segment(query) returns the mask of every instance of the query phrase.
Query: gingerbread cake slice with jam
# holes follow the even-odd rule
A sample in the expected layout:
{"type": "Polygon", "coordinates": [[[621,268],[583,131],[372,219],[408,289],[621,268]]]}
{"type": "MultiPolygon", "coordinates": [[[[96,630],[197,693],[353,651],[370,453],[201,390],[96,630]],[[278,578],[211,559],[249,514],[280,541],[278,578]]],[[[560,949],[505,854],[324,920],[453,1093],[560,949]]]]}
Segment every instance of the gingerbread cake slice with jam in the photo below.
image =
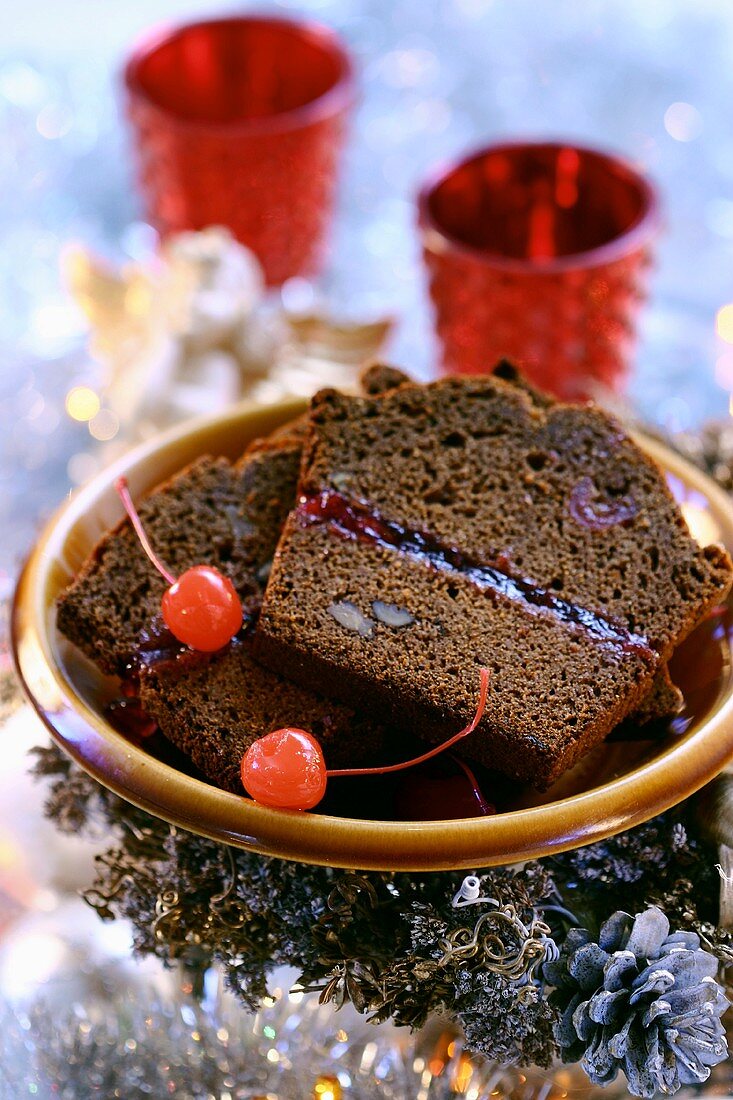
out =
{"type": "Polygon", "coordinates": [[[462,750],[488,766],[543,788],[551,783],[644,701],[676,645],[727,592],[733,578],[730,558],[721,547],[700,548],[693,539],[658,467],[608,415],[593,407],[540,402],[509,378],[448,378],[426,386],[404,384],[384,394],[356,398],[325,390],[313,400],[299,487],[299,503],[287,519],[270,576],[255,640],[256,657],[291,678],[354,704],[367,703],[430,741],[439,741],[472,713],[478,667],[491,670],[490,702],[479,728],[463,743],[462,750]]]}
{"type": "MultiPolygon", "coordinates": [[[[171,570],[178,575],[198,563],[210,564],[231,580],[243,603],[246,618],[251,619],[258,610],[270,562],[285,517],[292,506],[301,457],[303,427],[290,428],[272,439],[255,441],[237,464],[222,458],[202,457],[139,502],[140,517],[151,541],[171,570]]],[[[164,645],[160,612],[165,583],[149,560],[129,522],[125,519],[101,539],[80,572],[58,600],[57,627],[106,673],[129,677],[148,650],[153,653],[164,645]]]]}
{"type": "MultiPolygon", "coordinates": [[[[675,716],[683,709],[684,703],[682,693],[673,683],[666,663],[662,662],[649,690],[637,707],[629,717],[631,722],[639,726],[675,716]]],[[[545,408],[552,404],[553,400],[550,396],[531,385],[509,360],[501,360],[493,371],[494,376],[514,384],[524,391],[538,407],[545,408]]]]}
{"type": "Polygon", "coordinates": [[[272,558],[285,518],[295,501],[305,421],[293,423],[250,445],[239,463],[208,457],[200,459],[141,500],[137,509],[150,541],[170,569],[178,575],[199,563],[213,565],[232,581],[246,613],[243,630],[225,649],[212,654],[196,653],[177,642],[161,621],[161,599],[167,585],[146,555],[128,520],[124,520],[104,537],[57,604],[57,627],[106,673],[122,677],[126,693],[138,695],[144,711],[140,725],[150,729],[146,717],[154,719],[165,738],[191,758],[201,772],[220,787],[241,794],[240,762],[250,743],[279,726],[297,724],[305,726],[320,740],[330,767],[375,760],[384,750],[385,728],[347,706],[290,683],[257,663],[252,656],[252,634],[272,558]]]}
{"type": "Polygon", "coordinates": [[[383,761],[392,751],[393,737],[387,742],[387,728],[364,712],[295,684],[259,664],[252,656],[253,635],[247,632],[209,660],[189,655],[185,659],[150,663],[140,679],[140,699],[145,713],[153,718],[166,738],[194,762],[200,772],[222,789],[242,794],[241,764],[244,753],[254,741],[276,729],[291,726],[307,729],[320,743],[329,768],[342,768],[383,761]]]}
{"type": "MultiPolygon", "coordinates": [[[[684,704],[682,694],[672,681],[666,663],[662,663],[651,687],[638,706],[629,717],[631,722],[638,726],[670,718],[680,713],[684,704]]],[[[398,369],[380,362],[373,362],[363,372],[360,380],[362,391],[367,395],[380,394],[404,384],[410,384],[413,379],[398,369]]],[[[530,384],[509,360],[501,360],[494,369],[493,375],[519,387],[537,407],[545,408],[552,403],[552,398],[530,384]]]]}

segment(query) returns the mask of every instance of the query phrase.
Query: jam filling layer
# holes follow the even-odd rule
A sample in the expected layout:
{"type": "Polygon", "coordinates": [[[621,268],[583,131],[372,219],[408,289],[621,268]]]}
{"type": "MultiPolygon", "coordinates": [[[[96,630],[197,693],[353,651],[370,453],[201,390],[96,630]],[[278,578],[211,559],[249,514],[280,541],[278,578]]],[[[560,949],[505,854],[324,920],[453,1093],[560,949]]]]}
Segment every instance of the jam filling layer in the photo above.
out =
{"type": "Polygon", "coordinates": [[[422,562],[438,571],[460,575],[495,598],[519,604],[532,613],[546,614],[569,627],[578,629],[598,641],[626,653],[633,653],[653,667],[658,661],[658,655],[644,636],[632,632],[621,622],[562,599],[553,591],[537,585],[528,579],[512,575],[502,561],[483,563],[475,561],[459,549],[446,545],[432,533],[407,529],[383,517],[371,506],[349,499],[335,490],[325,490],[320,493],[301,497],[297,509],[298,518],[305,525],[325,525],[339,536],[371,544],[400,553],[413,560],[422,562]]]}
{"type": "MultiPolygon", "coordinates": [[[[125,682],[135,686],[143,673],[148,670],[172,666],[197,668],[208,664],[216,656],[216,652],[204,652],[193,650],[177,639],[165,625],[161,615],[156,615],[140,636],[136,651],[127,663],[125,682]]],[[[245,614],[242,628],[229,644],[229,646],[239,645],[252,629],[255,617],[251,614],[245,614]]]]}

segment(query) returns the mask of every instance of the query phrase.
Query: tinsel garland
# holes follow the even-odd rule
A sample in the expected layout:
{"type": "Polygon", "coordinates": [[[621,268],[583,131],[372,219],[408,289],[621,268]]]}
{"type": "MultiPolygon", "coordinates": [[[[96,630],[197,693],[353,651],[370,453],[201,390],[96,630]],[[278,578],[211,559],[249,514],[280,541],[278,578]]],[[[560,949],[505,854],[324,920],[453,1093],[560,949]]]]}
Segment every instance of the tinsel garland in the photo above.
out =
{"type": "MultiPolygon", "coordinates": [[[[653,907],[671,926],[670,942],[682,945],[701,974],[716,966],[723,975],[733,961],[733,934],[719,925],[718,836],[694,799],[624,834],[517,869],[490,869],[465,878],[460,873],[386,874],[297,865],[253,854],[179,830],[125,803],[78,770],[57,748],[37,749],[36,773],[51,779],[46,811],[63,831],[112,830],[117,842],[99,857],[97,880],[84,896],[103,919],[127,918],[133,927],[135,951],[203,970],[217,962],[232,992],[251,1010],[267,995],[267,976],[284,963],[300,970],[299,987],[339,1006],[348,1002],[371,1019],[419,1028],[437,1011],[462,1026],[468,1047],[501,1064],[549,1066],[562,1053],[576,1059],[590,1025],[577,1020],[580,1046],[567,1043],[567,1004],[551,988],[572,943],[602,953],[606,927],[629,926],[633,916],[653,907]]],[[[688,1057],[669,1026],[664,1055],[629,1053],[638,1081],[628,1085],[635,1094],[671,1093],[690,1076],[678,1059],[688,1057]]],[[[723,1011],[722,990],[703,998],[699,983],[680,993],[669,1011],[662,995],[651,1002],[655,1013],[686,1022],[695,1041],[705,1042],[707,1005],[723,1011]]],[[[693,455],[727,488],[733,487],[733,447],[728,434],[709,429],[693,455]]],[[[614,1027],[625,1036],[639,1016],[633,985],[626,993],[629,1021],[614,1018],[614,1027]]],[[[699,1063],[701,1075],[726,1054],[723,1039],[699,1063]]],[[[609,994],[625,948],[621,946],[609,963],[609,994]]],[[[570,960],[567,980],[578,980],[570,960]]],[[[639,975],[650,972],[640,955],[639,975]]]]}
{"type": "Polygon", "coordinates": [[[335,1014],[310,998],[278,991],[254,1014],[244,1013],[227,999],[216,996],[200,1004],[184,991],[164,996],[151,982],[130,990],[108,989],[100,976],[100,994],[70,1005],[39,999],[26,1008],[14,1010],[0,999],[0,1097],[15,1100],[22,1096],[56,1097],[60,1100],[109,1100],[113,1097],[135,1100],[173,1096],[178,1100],[352,1100],[401,1100],[418,1095],[435,1100],[495,1095],[522,1100],[548,1097],[548,1075],[540,1070],[530,1075],[467,1055],[457,1030],[440,1022],[414,1037],[396,1035],[392,1029],[367,1029],[353,1012],[335,1014]]]}

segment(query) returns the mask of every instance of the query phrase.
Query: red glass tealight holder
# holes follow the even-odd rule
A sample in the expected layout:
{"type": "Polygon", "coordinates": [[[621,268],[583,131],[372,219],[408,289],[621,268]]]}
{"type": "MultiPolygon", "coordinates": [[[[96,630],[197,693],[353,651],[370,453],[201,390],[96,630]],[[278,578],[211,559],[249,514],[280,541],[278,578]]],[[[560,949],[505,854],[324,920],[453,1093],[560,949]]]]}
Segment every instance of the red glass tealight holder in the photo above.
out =
{"type": "Polygon", "coordinates": [[[509,143],[486,148],[438,174],[419,194],[419,222],[445,373],[487,373],[503,356],[514,361],[531,381],[563,398],[576,399],[622,389],[629,373],[634,344],[636,313],[644,298],[652,244],[659,222],[657,197],[652,184],[622,159],[594,150],[557,143],[509,143]]]}
{"type": "Polygon", "coordinates": [[[136,141],[141,185],[149,219],[161,235],[224,224],[259,257],[269,284],[275,286],[291,276],[312,274],[319,268],[336,185],[337,164],[355,94],[351,60],[336,35],[321,25],[268,17],[233,17],[186,25],[149,34],[133,51],[124,69],[128,113],[136,141]]]}

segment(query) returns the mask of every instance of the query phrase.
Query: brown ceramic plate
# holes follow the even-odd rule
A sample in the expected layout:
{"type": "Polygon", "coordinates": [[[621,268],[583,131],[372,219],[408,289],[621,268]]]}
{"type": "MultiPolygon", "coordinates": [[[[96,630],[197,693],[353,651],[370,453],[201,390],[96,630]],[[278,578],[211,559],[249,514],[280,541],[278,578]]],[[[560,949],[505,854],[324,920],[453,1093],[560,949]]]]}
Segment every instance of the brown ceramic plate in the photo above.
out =
{"type": "MultiPolygon", "coordinates": [[[[469,868],[510,863],[576,847],[629,828],[685,798],[711,779],[733,754],[733,674],[730,657],[728,608],[701,626],[676,660],[675,674],[687,697],[687,714],[661,735],[638,730],[615,735],[544,795],[515,791],[496,816],[435,821],[395,821],[272,810],[218,789],[162,761],[113,730],[102,711],[114,688],[55,632],[54,602],[103,532],[120,518],[120,506],[111,484],[124,471],[138,496],[205,452],[237,457],[250,439],[267,433],[297,415],[304,406],[294,401],[267,408],[239,407],[222,416],[187,424],[129,453],[71,498],[47,525],[19,581],[14,612],[14,645],[18,668],[32,703],[58,743],[97,780],[130,801],[179,826],[242,847],[297,860],[363,869],[412,870],[469,868]]],[[[641,438],[642,445],[666,470],[692,530],[701,542],[721,541],[733,547],[733,504],[709,479],[658,443],[641,438]]]]}

